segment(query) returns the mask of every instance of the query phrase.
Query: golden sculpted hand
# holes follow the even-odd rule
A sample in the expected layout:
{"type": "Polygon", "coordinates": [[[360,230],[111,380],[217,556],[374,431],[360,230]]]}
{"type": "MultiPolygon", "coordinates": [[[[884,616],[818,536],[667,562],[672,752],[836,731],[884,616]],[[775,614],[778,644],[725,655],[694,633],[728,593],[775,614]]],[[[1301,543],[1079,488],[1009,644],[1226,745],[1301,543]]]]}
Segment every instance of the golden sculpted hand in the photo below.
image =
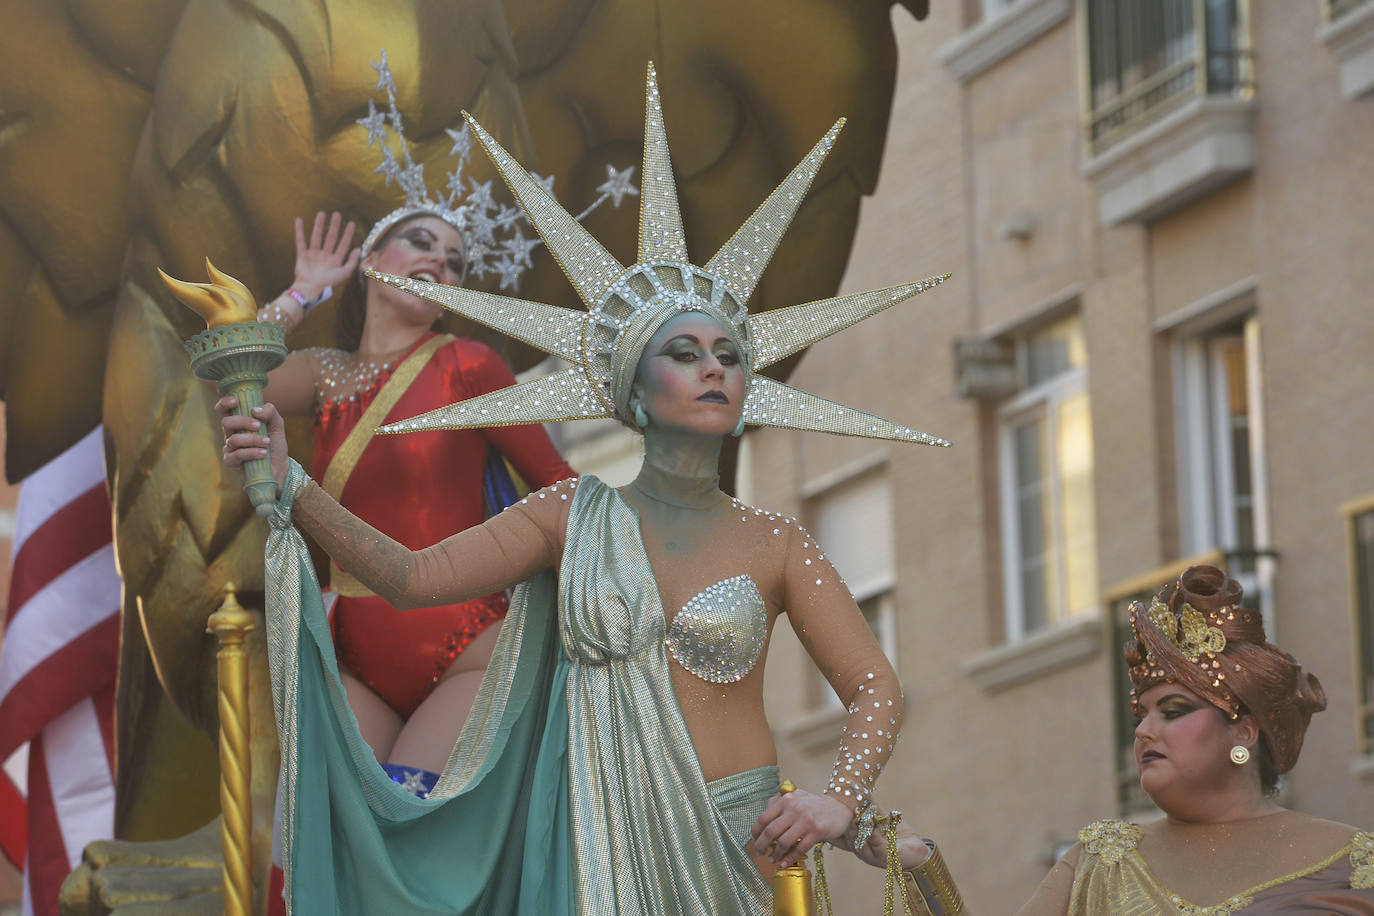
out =
{"type": "Polygon", "coordinates": [[[288,465],[288,457],[284,421],[273,404],[268,403],[254,409],[252,418],[232,413],[238,401],[232,396],[225,396],[215,403],[215,409],[221,419],[221,427],[225,437],[222,458],[224,464],[242,475],[245,461],[266,457],[270,446],[272,476],[276,482],[278,496],[284,482],[288,465]],[[266,436],[261,432],[265,422],[266,436]]]}
{"type": "Polygon", "coordinates": [[[828,796],[814,794],[798,789],[772,797],[751,830],[755,840],[754,851],[781,867],[787,867],[799,861],[812,847],[821,842],[840,843],[853,822],[853,815],[848,806],[828,796]]]}

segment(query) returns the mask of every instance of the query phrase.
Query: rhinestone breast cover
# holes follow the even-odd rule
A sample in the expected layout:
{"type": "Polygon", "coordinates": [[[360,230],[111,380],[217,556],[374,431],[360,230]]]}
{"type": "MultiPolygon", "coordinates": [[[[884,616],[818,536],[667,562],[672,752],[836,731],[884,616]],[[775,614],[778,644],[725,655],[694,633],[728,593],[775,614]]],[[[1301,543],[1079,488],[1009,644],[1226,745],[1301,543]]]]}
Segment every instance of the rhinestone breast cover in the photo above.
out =
{"type": "Polygon", "coordinates": [[[753,669],[762,653],[767,633],[766,605],[757,584],[748,574],[722,580],[696,595],[676,614],[668,628],[666,643],[669,654],[685,669],[696,676],[713,683],[730,683],[742,679],[753,669]]]}

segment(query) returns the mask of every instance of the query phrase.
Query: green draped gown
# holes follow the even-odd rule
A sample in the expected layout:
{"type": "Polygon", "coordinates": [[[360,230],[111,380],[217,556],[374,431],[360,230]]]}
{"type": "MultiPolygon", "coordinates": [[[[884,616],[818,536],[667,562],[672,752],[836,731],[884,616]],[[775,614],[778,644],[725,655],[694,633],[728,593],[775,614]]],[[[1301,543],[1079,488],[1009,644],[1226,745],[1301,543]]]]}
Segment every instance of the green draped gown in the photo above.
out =
{"type": "Polygon", "coordinates": [[[519,914],[523,916],[698,916],[702,914],[762,914],[772,911],[769,887],[743,850],[748,826],[777,787],[776,766],[706,783],[671,682],[665,645],[666,617],[640,534],[638,515],[615,491],[589,476],[576,483],[559,576],[547,571],[518,587],[475,705],[448,764],[429,799],[416,799],[387,777],[363,741],[341,685],[320,589],[302,538],[290,523],[290,505],[306,478],[293,461],[267,544],[268,636],[273,692],[282,757],[282,838],[289,914],[519,914]]]}

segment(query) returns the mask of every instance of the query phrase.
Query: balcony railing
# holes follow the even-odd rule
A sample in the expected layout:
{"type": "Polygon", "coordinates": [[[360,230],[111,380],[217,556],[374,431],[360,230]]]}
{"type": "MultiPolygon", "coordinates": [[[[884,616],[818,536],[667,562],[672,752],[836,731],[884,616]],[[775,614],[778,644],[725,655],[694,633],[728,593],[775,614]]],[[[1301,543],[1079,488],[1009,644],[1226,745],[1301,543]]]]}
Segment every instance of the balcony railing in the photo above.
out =
{"type": "Polygon", "coordinates": [[[1087,125],[1089,147],[1093,156],[1192,99],[1204,96],[1249,97],[1254,92],[1253,61],[1248,38],[1248,3],[1244,0],[1084,0],[1089,91],[1087,125]]]}

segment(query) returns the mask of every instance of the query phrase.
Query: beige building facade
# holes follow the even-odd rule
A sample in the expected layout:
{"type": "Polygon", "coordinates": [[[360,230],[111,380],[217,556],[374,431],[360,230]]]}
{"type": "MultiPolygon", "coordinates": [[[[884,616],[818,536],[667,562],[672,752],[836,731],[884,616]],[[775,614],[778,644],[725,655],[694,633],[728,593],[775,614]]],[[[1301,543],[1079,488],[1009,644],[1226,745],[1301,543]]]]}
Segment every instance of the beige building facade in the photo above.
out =
{"type": "MultiPolygon", "coordinates": [[[[901,69],[879,191],[865,204],[843,293],[952,272],[949,283],[812,348],[793,377],[799,386],[953,440],[949,451],[762,429],[746,435],[740,488],[751,503],[797,515],[828,549],[900,672],[908,696],[906,728],[877,795],[940,843],[974,910],[1012,913],[1083,824],[1112,815],[1152,816],[1134,781],[1119,645],[1125,604],[1199,557],[1226,564],[1265,613],[1274,638],[1323,679],[1330,707],[1313,721],[1301,762],[1283,788],[1286,805],[1374,828],[1374,636],[1374,186],[1374,2],[1163,0],[972,0],[937,4],[920,24],[896,10],[901,69]]],[[[785,775],[815,790],[825,786],[844,713],[782,624],[772,640],[767,697],[785,775]]],[[[878,912],[882,875],[832,854],[827,865],[842,913],[878,912]]]]}

